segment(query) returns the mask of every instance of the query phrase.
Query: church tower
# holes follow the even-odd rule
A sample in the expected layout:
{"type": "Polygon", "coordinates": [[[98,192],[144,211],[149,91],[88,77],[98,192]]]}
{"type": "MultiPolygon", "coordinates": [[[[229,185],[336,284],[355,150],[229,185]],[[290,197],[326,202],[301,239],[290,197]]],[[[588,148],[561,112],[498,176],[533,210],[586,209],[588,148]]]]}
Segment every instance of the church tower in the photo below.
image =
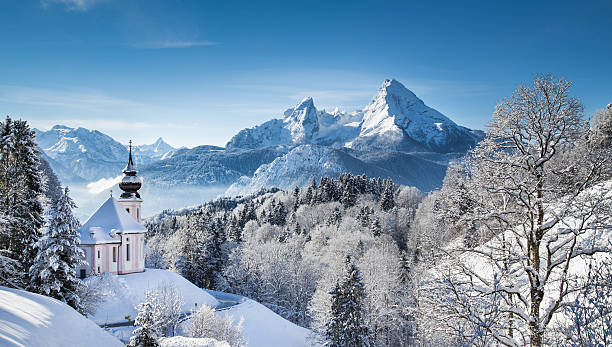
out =
{"type": "Polygon", "coordinates": [[[141,208],[142,200],[138,191],[142,185],[141,177],[136,177],[137,171],[132,158],[132,142],[130,139],[129,146],[129,156],[128,163],[123,172],[125,176],[119,184],[120,189],[124,191],[123,192],[118,200],[118,201],[135,220],[139,223],[141,222],[141,208]]]}

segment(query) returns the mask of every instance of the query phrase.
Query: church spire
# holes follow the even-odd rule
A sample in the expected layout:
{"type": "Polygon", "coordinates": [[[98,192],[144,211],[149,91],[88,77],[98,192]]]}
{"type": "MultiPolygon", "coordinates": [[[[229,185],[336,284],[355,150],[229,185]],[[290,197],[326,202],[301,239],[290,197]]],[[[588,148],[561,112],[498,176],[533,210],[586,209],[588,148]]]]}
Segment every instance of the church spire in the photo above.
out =
{"type": "Polygon", "coordinates": [[[132,142],[130,139],[129,144],[129,157],[127,166],[124,168],[123,172],[125,175],[122,180],[119,184],[119,186],[123,192],[120,197],[122,199],[140,199],[140,195],[138,192],[142,185],[141,179],[136,176],[137,172],[136,167],[134,164],[132,156],[132,142]]]}
{"type": "Polygon", "coordinates": [[[133,162],[132,155],[132,142],[130,139],[129,144],[129,157],[127,166],[124,168],[123,173],[127,175],[128,176],[134,176],[138,173],[137,172],[136,168],[133,162]]]}

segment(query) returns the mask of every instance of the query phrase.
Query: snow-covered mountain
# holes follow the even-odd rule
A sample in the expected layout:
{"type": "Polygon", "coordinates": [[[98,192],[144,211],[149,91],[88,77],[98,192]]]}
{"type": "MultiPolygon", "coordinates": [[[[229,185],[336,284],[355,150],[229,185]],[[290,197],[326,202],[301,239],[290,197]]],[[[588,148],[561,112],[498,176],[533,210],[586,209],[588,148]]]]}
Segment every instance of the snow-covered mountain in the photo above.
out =
{"type": "MultiPolygon", "coordinates": [[[[232,137],[225,147],[205,146],[175,149],[160,138],[150,145],[137,145],[133,147],[136,164],[145,183],[141,192],[146,197],[151,212],[201,203],[222,193],[244,195],[265,187],[291,188],[307,184],[314,178],[325,176],[335,177],[344,172],[375,177],[390,177],[400,184],[415,186],[426,192],[441,186],[448,162],[460,156],[476,144],[483,134],[458,125],[426,104],[397,80],[385,80],[372,100],[363,110],[348,112],[317,110],[312,98],[305,98],[278,117],[255,127],[242,130],[232,137]]],[[[125,166],[127,155],[127,146],[98,131],[57,125],[48,131],[36,131],[37,139],[46,159],[64,184],[71,183],[78,202],[83,208],[84,217],[93,209],[90,185],[96,186],[96,194],[107,194],[125,166]]]]}
{"type": "Polygon", "coordinates": [[[318,181],[322,176],[337,177],[344,172],[348,172],[358,175],[364,174],[370,177],[390,177],[397,183],[413,186],[425,191],[429,191],[439,185],[445,175],[446,167],[407,153],[384,153],[374,156],[378,161],[368,157],[363,160],[352,155],[351,150],[341,149],[336,149],[326,146],[305,144],[296,147],[286,154],[275,159],[271,163],[261,165],[255,172],[252,177],[243,176],[229,187],[224,195],[246,195],[263,188],[276,187],[282,189],[291,189],[296,186],[307,186],[315,177],[318,181]],[[405,162],[407,167],[394,167],[393,163],[400,165],[405,162]]]}
{"type": "Polygon", "coordinates": [[[335,111],[331,113],[317,110],[311,97],[305,98],[294,107],[285,111],[282,118],[269,121],[255,127],[242,130],[227,143],[227,148],[247,148],[251,149],[277,145],[319,144],[337,148],[346,147],[365,152],[376,150],[395,150],[410,152],[462,153],[473,147],[483,134],[458,125],[435,109],[429,107],[413,93],[396,80],[385,80],[372,100],[363,110],[349,113],[335,111]]]}
{"type": "Polygon", "coordinates": [[[72,128],[60,125],[56,125],[46,132],[35,129],[36,137],[39,146],[46,155],[53,160],[50,164],[63,183],[68,179],[73,180],[79,178],[88,181],[117,176],[125,164],[128,153],[126,147],[109,136],[96,130],[90,130],[83,128],[72,128]],[[72,176],[66,177],[65,172],[71,172],[72,176]]]}
{"type": "MultiPolygon", "coordinates": [[[[96,130],[90,130],[83,128],[72,128],[61,125],[57,125],[46,131],[34,130],[36,134],[36,139],[43,152],[43,158],[48,161],[62,182],[94,181],[104,178],[115,177],[120,174],[121,169],[125,166],[128,155],[128,147],[120,143],[109,136],[96,130]]],[[[134,146],[133,149],[136,163],[140,166],[169,157],[177,150],[159,138],[153,144],[134,146]]]]}
{"type": "Polygon", "coordinates": [[[391,149],[405,151],[428,151],[441,153],[464,152],[475,146],[478,140],[482,137],[479,133],[458,125],[435,109],[429,107],[413,93],[396,80],[385,80],[374,98],[365,108],[363,112],[363,118],[359,135],[347,146],[351,148],[367,150],[376,149],[391,149]]]}
{"type": "Polygon", "coordinates": [[[136,161],[141,163],[142,166],[151,162],[168,158],[174,154],[178,150],[167,143],[160,137],[152,144],[148,145],[143,145],[133,146],[133,152],[136,161]]]}

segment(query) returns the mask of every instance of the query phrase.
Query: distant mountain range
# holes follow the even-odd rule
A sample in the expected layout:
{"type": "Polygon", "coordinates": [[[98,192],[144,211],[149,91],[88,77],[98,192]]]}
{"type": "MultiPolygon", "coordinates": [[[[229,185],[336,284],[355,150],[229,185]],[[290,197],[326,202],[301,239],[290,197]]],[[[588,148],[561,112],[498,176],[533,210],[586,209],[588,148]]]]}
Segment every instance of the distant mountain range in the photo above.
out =
{"type": "MultiPolygon", "coordinates": [[[[125,166],[128,155],[128,148],[107,135],[95,130],[90,130],[83,128],[72,128],[61,125],[57,125],[46,131],[34,130],[36,134],[36,139],[43,152],[43,156],[50,164],[62,182],[66,183],[95,181],[103,178],[116,177],[125,166]]],[[[158,138],[152,145],[133,146],[133,151],[136,161],[143,165],[159,160],[171,157],[176,149],[164,142],[162,138],[158,138]]]]}
{"type": "MultiPolygon", "coordinates": [[[[325,176],[337,176],[342,172],[392,178],[398,183],[415,186],[424,191],[429,191],[441,185],[449,161],[462,156],[484,136],[484,132],[459,126],[450,119],[426,104],[397,80],[385,80],[372,100],[364,109],[348,113],[336,111],[331,113],[317,110],[312,98],[305,98],[294,107],[287,109],[280,117],[241,131],[231,138],[225,147],[205,146],[175,149],[160,138],[151,145],[133,146],[136,163],[145,182],[144,188],[152,194],[172,190],[177,206],[164,205],[167,199],[160,198],[154,210],[179,207],[202,202],[224,191],[226,195],[244,195],[266,187],[274,186],[283,189],[306,185],[314,178],[325,176]],[[176,197],[179,191],[188,195],[184,198],[176,197]]],[[[45,157],[62,182],[77,185],[118,176],[125,165],[128,153],[125,145],[98,131],[58,125],[47,131],[36,131],[37,139],[45,157]]]]}

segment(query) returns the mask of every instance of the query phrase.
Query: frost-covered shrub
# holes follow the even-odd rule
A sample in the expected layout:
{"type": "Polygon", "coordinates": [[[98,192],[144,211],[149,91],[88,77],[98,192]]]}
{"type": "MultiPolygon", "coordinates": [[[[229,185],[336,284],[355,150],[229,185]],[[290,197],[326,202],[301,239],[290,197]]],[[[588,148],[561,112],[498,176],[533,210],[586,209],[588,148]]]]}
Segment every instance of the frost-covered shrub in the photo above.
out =
{"type": "Polygon", "coordinates": [[[242,319],[235,325],[232,317],[227,316],[225,317],[218,317],[212,307],[206,305],[201,307],[191,315],[187,329],[189,336],[196,338],[212,338],[219,341],[226,341],[233,347],[246,346],[246,342],[242,334],[242,319]]]}

